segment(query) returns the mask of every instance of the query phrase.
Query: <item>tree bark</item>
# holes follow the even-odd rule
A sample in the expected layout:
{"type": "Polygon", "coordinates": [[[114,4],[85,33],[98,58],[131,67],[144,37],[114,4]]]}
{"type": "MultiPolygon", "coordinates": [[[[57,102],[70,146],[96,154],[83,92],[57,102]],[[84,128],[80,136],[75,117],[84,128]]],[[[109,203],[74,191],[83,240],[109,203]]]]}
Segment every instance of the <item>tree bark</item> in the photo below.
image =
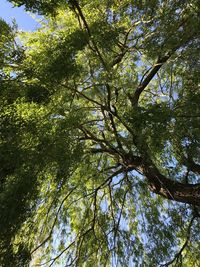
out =
{"type": "Polygon", "coordinates": [[[188,169],[197,174],[200,174],[200,165],[194,162],[193,159],[187,158],[185,157],[183,160],[183,164],[188,167],[188,169]]]}
{"type": "Polygon", "coordinates": [[[132,161],[130,165],[129,166],[130,171],[132,165],[132,170],[135,169],[140,171],[146,178],[148,180],[149,188],[152,192],[170,200],[174,200],[175,201],[193,205],[200,206],[200,183],[196,184],[192,184],[182,183],[171,179],[163,175],[151,161],[142,160],[141,157],[136,157],[139,158],[133,157],[132,156],[132,161]]]}
{"type": "Polygon", "coordinates": [[[181,183],[168,178],[161,174],[157,169],[157,168],[150,166],[145,166],[143,167],[142,167],[144,175],[145,175],[149,183],[149,189],[153,192],[162,196],[168,199],[184,203],[200,206],[200,184],[191,184],[181,183]]]}

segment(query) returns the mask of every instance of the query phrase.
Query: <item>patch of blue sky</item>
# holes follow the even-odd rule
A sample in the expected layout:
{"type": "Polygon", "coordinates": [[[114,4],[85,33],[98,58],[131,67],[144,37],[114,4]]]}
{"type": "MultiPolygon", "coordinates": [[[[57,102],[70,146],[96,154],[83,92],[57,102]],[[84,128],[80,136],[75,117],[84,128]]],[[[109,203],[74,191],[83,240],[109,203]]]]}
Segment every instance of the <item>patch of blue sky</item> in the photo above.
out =
{"type": "Polygon", "coordinates": [[[16,23],[18,26],[19,30],[26,31],[33,31],[37,30],[40,26],[39,20],[43,18],[34,14],[34,15],[30,13],[25,11],[24,7],[14,7],[13,4],[12,4],[5,0],[0,0],[0,17],[6,21],[7,23],[12,24],[13,21],[16,21],[16,23]]]}

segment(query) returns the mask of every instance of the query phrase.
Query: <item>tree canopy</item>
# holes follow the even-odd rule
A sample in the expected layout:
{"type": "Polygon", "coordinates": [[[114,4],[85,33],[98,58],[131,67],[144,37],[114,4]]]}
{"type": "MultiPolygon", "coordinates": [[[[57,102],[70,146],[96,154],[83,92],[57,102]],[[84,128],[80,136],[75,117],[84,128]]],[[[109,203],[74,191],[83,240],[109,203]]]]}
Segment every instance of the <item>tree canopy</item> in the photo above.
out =
{"type": "Polygon", "coordinates": [[[200,266],[199,256],[200,180],[199,144],[200,138],[200,9],[198,0],[186,1],[163,1],[73,0],[65,1],[11,0],[17,6],[24,6],[26,10],[43,15],[40,28],[34,32],[20,32],[15,25],[8,25],[4,20],[0,20],[0,199],[0,263],[1,267],[31,266],[200,266]]]}

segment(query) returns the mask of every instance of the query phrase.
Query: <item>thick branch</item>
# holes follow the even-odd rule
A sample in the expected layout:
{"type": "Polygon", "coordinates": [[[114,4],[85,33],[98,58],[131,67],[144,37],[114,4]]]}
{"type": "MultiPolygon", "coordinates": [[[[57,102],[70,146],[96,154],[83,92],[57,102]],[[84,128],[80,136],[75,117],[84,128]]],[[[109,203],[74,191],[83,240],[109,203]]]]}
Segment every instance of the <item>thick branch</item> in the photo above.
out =
{"type": "MultiPolygon", "coordinates": [[[[133,95],[129,95],[130,101],[131,99],[132,106],[137,106],[141,94],[161,68],[167,61],[171,56],[174,53],[182,46],[184,46],[189,42],[190,42],[193,37],[195,37],[196,33],[195,31],[188,35],[186,39],[176,46],[164,56],[162,57],[158,57],[158,59],[156,63],[152,68],[151,70],[147,72],[148,74],[146,77],[139,85],[136,89],[135,93],[133,95]]],[[[179,28],[183,25],[182,21],[178,28],[179,28]]]]}
{"type": "MultiPolygon", "coordinates": [[[[172,200],[179,202],[184,203],[200,206],[200,184],[192,184],[182,183],[171,179],[167,177],[160,173],[160,172],[150,159],[143,158],[145,157],[134,156],[130,153],[126,154],[123,154],[122,158],[122,162],[119,162],[127,172],[128,171],[137,170],[145,176],[147,180],[149,185],[149,189],[153,192],[167,199],[172,200]]],[[[112,154],[116,152],[109,149],[104,150],[98,149],[92,152],[97,153],[107,153],[112,154]]]]}
{"type": "Polygon", "coordinates": [[[135,92],[133,96],[130,96],[131,101],[133,106],[137,106],[138,104],[139,98],[141,94],[148,85],[153,78],[157,73],[159,70],[163,65],[170,57],[172,55],[167,55],[161,58],[158,58],[158,59],[156,63],[149,72],[145,79],[140,83],[135,92]]]}
{"type": "Polygon", "coordinates": [[[151,191],[164,197],[168,199],[173,200],[184,203],[200,206],[200,184],[186,184],[171,180],[160,173],[155,167],[149,166],[145,166],[142,168],[143,172],[147,178],[149,183],[149,187],[151,191]]]}
{"type": "MultiPolygon", "coordinates": [[[[137,169],[146,176],[147,179],[149,184],[149,189],[153,192],[165,198],[179,202],[200,206],[200,184],[187,184],[178,182],[166,177],[162,174],[159,171],[153,163],[149,161],[140,161],[140,157],[136,157],[136,161],[133,156],[130,160],[132,160],[132,164],[133,168],[132,169],[137,169]]],[[[131,164],[129,165],[130,171],[131,169],[131,164]]]]}
{"type": "Polygon", "coordinates": [[[183,164],[187,166],[188,168],[188,169],[197,174],[200,174],[200,165],[196,163],[191,159],[185,157],[183,160],[183,164]]]}

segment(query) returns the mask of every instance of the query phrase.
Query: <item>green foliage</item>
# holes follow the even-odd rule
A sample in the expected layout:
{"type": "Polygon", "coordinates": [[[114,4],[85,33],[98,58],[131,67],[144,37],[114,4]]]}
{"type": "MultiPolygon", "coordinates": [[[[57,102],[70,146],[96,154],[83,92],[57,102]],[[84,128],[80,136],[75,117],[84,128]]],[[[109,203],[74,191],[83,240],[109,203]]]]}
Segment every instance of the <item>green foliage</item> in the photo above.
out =
{"type": "Polygon", "coordinates": [[[172,111],[165,102],[160,104],[154,103],[156,104],[150,104],[144,108],[139,108],[135,110],[131,110],[130,113],[126,114],[127,120],[129,121],[130,125],[133,129],[133,132],[136,128],[140,133],[142,133],[138,141],[141,143],[141,146],[145,146],[145,142],[148,145],[150,150],[149,153],[160,153],[164,147],[165,143],[169,140],[169,128],[171,119],[173,118],[172,111]]]}
{"type": "Polygon", "coordinates": [[[20,6],[25,5],[25,7],[27,11],[38,12],[43,15],[48,14],[55,14],[56,10],[60,5],[61,4],[66,2],[67,1],[46,0],[45,1],[35,0],[37,1],[33,0],[14,0],[16,1],[11,0],[9,1],[15,4],[13,5],[20,6]]]}
{"type": "MultiPolygon", "coordinates": [[[[58,187],[63,185],[72,167],[81,155],[77,154],[80,149],[80,144],[73,146],[73,139],[70,135],[71,130],[67,130],[72,122],[74,126],[74,118],[69,117],[60,121],[56,117],[52,112],[46,108],[33,103],[23,103],[23,101],[17,101],[17,102],[4,108],[1,113],[1,143],[0,147],[1,155],[0,159],[1,171],[1,190],[0,205],[1,213],[5,215],[0,220],[1,249],[5,250],[5,248],[10,246],[10,242],[20,227],[22,223],[33,211],[36,207],[35,202],[39,194],[38,190],[41,185],[37,178],[39,174],[42,175],[44,169],[53,163],[55,166],[55,180],[58,187]]],[[[7,263],[7,249],[4,256],[5,264],[7,263]]]]}
{"type": "Polygon", "coordinates": [[[57,34],[48,33],[44,35],[42,34],[41,39],[39,36],[32,39],[30,45],[36,47],[35,51],[31,51],[29,56],[25,62],[26,66],[25,73],[29,78],[32,77],[36,78],[36,77],[40,80],[47,80],[48,82],[52,80],[55,82],[60,82],[64,78],[76,75],[79,70],[79,66],[77,66],[76,61],[76,53],[80,50],[84,48],[86,41],[86,37],[84,32],[77,30],[66,36],[61,32],[57,34]],[[38,66],[38,59],[41,62],[38,66]]]}
{"type": "MultiPolygon", "coordinates": [[[[13,64],[20,61],[22,57],[23,53],[23,48],[18,46],[16,42],[14,36],[15,38],[16,26],[14,21],[12,26],[11,26],[7,24],[4,20],[0,18],[0,37],[1,35],[0,44],[0,67],[3,68],[7,66],[9,65],[7,64],[13,64]]],[[[3,74],[1,71],[0,76],[0,78],[3,74]]]]}
{"type": "Polygon", "coordinates": [[[26,10],[45,15],[45,20],[37,31],[19,33],[16,26],[10,26],[4,21],[0,19],[0,88],[0,215],[0,266],[64,266],[154,266],[169,265],[198,266],[199,236],[199,194],[195,188],[199,189],[199,130],[200,126],[199,91],[199,7],[197,1],[127,1],[16,1],[11,1],[18,6],[25,5],[26,10]],[[194,203],[188,197],[192,190],[194,203]],[[172,188],[178,188],[178,194],[172,188]]]}

